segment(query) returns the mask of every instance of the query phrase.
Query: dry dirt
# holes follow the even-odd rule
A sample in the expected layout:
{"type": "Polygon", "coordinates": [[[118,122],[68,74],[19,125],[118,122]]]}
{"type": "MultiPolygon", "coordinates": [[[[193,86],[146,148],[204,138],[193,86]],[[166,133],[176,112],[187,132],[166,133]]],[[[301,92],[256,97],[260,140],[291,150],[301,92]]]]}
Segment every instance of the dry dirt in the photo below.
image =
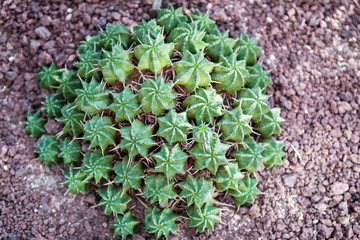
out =
{"type": "MultiPolygon", "coordinates": [[[[338,1],[219,1],[177,1],[172,4],[183,7],[188,15],[194,10],[208,11],[222,30],[229,29],[232,36],[236,37],[242,32],[247,31],[251,37],[259,38],[259,44],[264,51],[260,61],[272,71],[273,87],[268,89],[268,94],[272,94],[271,105],[283,108],[282,117],[286,119],[280,138],[287,140],[285,148],[288,153],[283,166],[258,172],[259,188],[265,193],[257,198],[255,205],[242,206],[237,212],[223,211],[223,223],[217,225],[215,231],[198,234],[194,231],[182,228],[178,233],[171,235],[172,239],[360,239],[360,157],[359,153],[360,131],[360,38],[360,8],[358,0],[338,1]]],[[[151,1],[105,1],[101,4],[98,0],[80,1],[35,1],[5,0],[0,3],[0,206],[0,239],[111,239],[113,233],[110,226],[112,220],[102,213],[103,209],[96,207],[96,194],[72,196],[65,195],[66,189],[61,184],[62,180],[61,169],[56,166],[46,167],[38,163],[34,154],[35,140],[25,135],[22,124],[28,111],[36,111],[47,94],[39,89],[39,81],[36,76],[41,66],[55,61],[58,66],[66,64],[69,68],[76,57],[77,47],[87,34],[95,34],[109,22],[120,22],[130,27],[144,19],[149,19],[151,1]]],[[[151,235],[144,235],[144,225],[139,225],[133,239],[146,239],[151,235]]]]}

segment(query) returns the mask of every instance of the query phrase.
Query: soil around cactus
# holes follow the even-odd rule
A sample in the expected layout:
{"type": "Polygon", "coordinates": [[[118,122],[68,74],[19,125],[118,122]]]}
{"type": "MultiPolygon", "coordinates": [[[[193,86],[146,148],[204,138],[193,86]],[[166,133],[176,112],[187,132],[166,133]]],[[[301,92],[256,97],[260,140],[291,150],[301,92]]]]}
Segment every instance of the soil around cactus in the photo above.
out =
{"type": "MultiPolygon", "coordinates": [[[[255,205],[245,205],[235,210],[226,196],[221,203],[229,205],[229,209],[222,212],[222,224],[217,224],[214,232],[197,233],[194,229],[185,227],[185,218],[179,222],[180,231],[171,235],[171,239],[255,239],[261,237],[268,239],[315,239],[341,238],[354,239],[360,237],[360,157],[359,153],[360,127],[359,111],[360,103],[360,61],[359,38],[360,11],[356,1],[339,1],[322,4],[318,0],[307,4],[297,1],[289,3],[261,2],[250,0],[248,2],[232,1],[176,1],[172,3],[177,7],[183,6],[186,14],[198,9],[204,12],[208,10],[221,30],[230,30],[230,35],[237,37],[240,32],[247,31],[251,37],[257,37],[264,52],[260,60],[266,68],[272,71],[271,77],[274,83],[267,93],[272,95],[270,102],[272,107],[279,106],[286,121],[282,126],[281,138],[286,138],[285,149],[288,153],[283,166],[258,172],[259,188],[265,193],[256,199],[255,205]]],[[[121,22],[129,27],[143,19],[148,19],[152,1],[115,2],[112,6],[108,3],[100,3],[96,0],[88,1],[61,1],[43,2],[9,0],[1,2],[0,15],[0,160],[0,239],[112,239],[111,218],[105,215],[101,207],[95,207],[98,198],[94,193],[72,196],[66,193],[60,168],[56,166],[46,167],[36,161],[34,152],[35,140],[24,134],[23,122],[27,112],[37,110],[47,94],[39,89],[39,81],[36,76],[41,66],[55,61],[58,66],[65,64],[70,68],[75,58],[79,42],[89,34],[95,34],[109,22],[121,22]]],[[[152,235],[145,233],[144,225],[140,224],[132,239],[152,239],[152,235]]],[[[134,210],[141,217],[142,212],[135,201],[134,210]]],[[[53,129],[58,126],[49,124],[46,128],[53,129]]]]}

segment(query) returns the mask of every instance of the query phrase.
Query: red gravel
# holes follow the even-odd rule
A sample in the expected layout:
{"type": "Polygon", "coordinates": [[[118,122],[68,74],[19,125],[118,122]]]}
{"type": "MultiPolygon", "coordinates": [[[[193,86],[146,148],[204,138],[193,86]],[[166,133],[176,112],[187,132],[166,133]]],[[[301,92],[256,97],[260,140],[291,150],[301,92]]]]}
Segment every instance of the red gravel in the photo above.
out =
{"type": "MultiPolygon", "coordinates": [[[[262,237],[268,239],[360,239],[360,155],[359,151],[360,127],[359,109],[360,103],[360,43],[360,9],[358,1],[321,1],[267,2],[250,0],[246,2],[234,1],[177,1],[176,6],[183,5],[185,13],[190,13],[195,9],[208,10],[221,29],[228,29],[233,37],[246,30],[252,37],[257,37],[264,52],[260,60],[272,72],[273,86],[267,93],[272,94],[271,105],[280,106],[283,110],[282,115],[286,120],[281,138],[287,138],[285,147],[288,154],[283,166],[259,172],[260,188],[264,193],[253,206],[242,206],[236,214],[231,210],[223,212],[223,224],[217,225],[214,233],[196,234],[194,230],[182,228],[172,239],[190,239],[194,236],[199,239],[254,239],[262,237]]],[[[35,76],[41,65],[55,61],[57,65],[66,64],[69,68],[76,57],[76,50],[80,41],[88,34],[94,34],[108,22],[121,22],[130,27],[144,18],[148,20],[151,1],[114,1],[112,5],[95,0],[84,2],[80,0],[70,1],[57,0],[40,2],[36,1],[4,0],[0,8],[0,215],[0,239],[111,239],[113,233],[110,226],[112,220],[102,213],[103,209],[94,206],[96,202],[95,194],[74,196],[66,195],[60,168],[56,166],[48,168],[35,161],[35,140],[23,134],[24,129],[21,123],[25,118],[27,111],[37,110],[47,94],[39,89],[39,82],[35,76]]],[[[144,239],[144,226],[140,225],[134,239],[144,239]]]]}

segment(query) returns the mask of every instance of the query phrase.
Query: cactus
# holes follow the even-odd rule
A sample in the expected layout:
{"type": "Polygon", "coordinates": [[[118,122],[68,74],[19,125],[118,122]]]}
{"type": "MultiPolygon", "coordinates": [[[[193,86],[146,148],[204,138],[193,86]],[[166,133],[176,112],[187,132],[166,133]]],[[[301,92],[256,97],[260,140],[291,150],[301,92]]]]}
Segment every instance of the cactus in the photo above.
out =
{"type": "Polygon", "coordinates": [[[81,82],[83,87],[82,89],[77,89],[76,92],[77,96],[75,100],[75,103],[78,108],[84,112],[90,115],[94,115],[101,111],[108,106],[110,92],[106,89],[104,89],[104,85],[96,81],[93,77],[90,83],[88,83],[84,81],[81,82]]]}
{"type": "Polygon", "coordinates": [[[209,43],[209,45],[206,50],[207,55],[212,58],[215,62],[220,62],[222,61],[221,56],[226,56],[224,57],[230,56],[233,52],[233,48],[235,44],[235,40],[231,38],[229,38],[229,32],[227,31],[223,33],[222,33],[217,29],[213,28],[215,29],[212,29],[211,34],[207,35],[204,40],[205,40],[205,42],[209,43]]]}
{"type": "Polygon", "coordinates": [[[132,158],[139,154],[144,157],[147,156],[150,148],[156,145],[156,142],[151,139],[153,128],[150,126],[144,124],[138,120],[134,120],[130,127],[124,127],[120,129],[121,134],[123,138],[119,145],[119,148],[127,149],[129,157],[132,158]]]}
{"type": "Polygon", "coordinates": [[[37,112],[34,114],[30,112],[29,112],[27,116],[27,121],[24,122],[25,127],[25,133],[28,134],[32,134],[34,138],[38,138],[42,136],[46,131],[45,132],[44,124],[46,123],[46,119],[45,119],[41,117],[41,112],[37,112]]]}
{"type": "Polygon", "coordinates": [[[40,87],[43,88],[47,88],[49,89],[59,84],[57,80],[61,75],[63,71],[62,69],[58,69],[54,63],[52,63],[49,68],[44,66],[43,65],[42,70],[37,76],[40,80],[40,87]]]}
{"type": "Polygon", "coordinates": [[[178,142],[186,143],[187,139],[188,133],[192,127],[192,125],[188,122],[185,111],[181,113],[177,113],[174,111],[169,111],[165,116],[157,118],[159,126],[159,128],[156,134],[158,136],[165,138],[168,143],[171,144],[178,142]]]}
{"type": "Polygon", "coordinates": [[[206,203],[200,208],[193,206],[187,209],[187,214],[188,214],[190,218],[188,221],[189,226],[198,228],[199,232],[203,232],[206,228],[212,231],[214,230],[214,224],[220,222],[220,217],[219,219],[218,213],[222,210],[219,208],[214,207],[211,203],[206,203]]]}
{"type": "Polygon", "coordinates": [[[261,145],[255,142],[255,140],[250,136],[249,136],[244,139],[243,145],[240,146],[238,150],[231,153],[231,156],[235,158],[236,159],[238,163],[238,167],[241,169],[245,169],[251,172],[253,172],[257,170],[258,166],[262,159],[262,155],[261,155],[264,149],[265,148],[261,145]]]}
{"type": "Polygon", "coordinates": [[[257,57],[259,56],[261,52],[261,48],[256,45],[258,40],[249,38],[249,36],[245,33],[244,32],[236,42],[234,48],[237,55],[238,60],[245,60],[247,65],[250,66],[254,65],[257,61],[257,57]]]}
{"type": "Polygon", "coordinates": [[[190,118],[195,118],[197,125],[205,122],[212,124],[213,122],[213,118],[220,116],[224,113],[221,107],[223,100],[221,96],[217,94],[215,90],[211,88],[205,88],[207,89],[200,88],[196,93],[190,96],[185,100],[183,106],[188,107],[187,112],[187,116],[190,118]]]}
{"type": "Polygon", "coordinates": [[[75,104],[71,103],[62,107],[61,111],[61,115],[62,115],[58,120],[59,122],[64,124],[63,131],[62,129],[63,133],[65,133],[72,132],[76,138],[77,137],[84,131],[83,127],[82,120],[85,120],[85,115],[82,111],[78,110],[75,104]]]}
{"type": "Polygon", "coordinates": [[[194,148],[193,148],[189,151],[191,155],[193,155],[195,159],[195,168],[199,170],[207,168],[212,174],[216,174],[217,171],[219,166],[227,164],[228,162],[225,155],[230,146],[221,142],[218,138],[214,138],[209,141],[208,146],[209,147],[205,147],[201,144],[197,143],[194,148]]]}
{"type": "Polygon", "coordinates": [[[63,142],[59,144],[59,148],[60,152],[58,156],[59,157],[63,159],[65,163],[70,164],[73,162],[77,162],[82,160],[81,149],[81,145],[79,141],[71,139],[72,138],[65,138],[63,142]]]}
{"type": "Polygon", "coordinates": [[[145,225],[146,231],[150,233],[154,233],[156,237],[156,239],[159,239],[162,235],[166,238],[170,237],[169,236],[170,231],[177,231],[178,227],[175,223],[179,216],[176,214],[174,214],[170,208],[162,209],[161,209],[157,207],[152,208],[150,207],[145,210],[145,225]]]}
{"type": "Polygon", "coordinates": [[[97,191],[101,197],[102,198],[98,204],[98,206],[104,206],[105,208],[105,214],[109,215],[113,213],[116,213],[121,214],[125,212],[127,208],[126,205],[131,201],[131,197],[120,187],[115,187],[111,185],[106,186],[108,187],[101,188],[97,191]]]}
{"type": "Polygon", "coordinates": [[[225,140],[232,140],[241,143],[246,135],[249,135],[252,131],[251,127],[249,125],[252,116],[250,115],[244,115],[241,108],[237,107],[231,111],[227,111],[224,115],[218,123],[217,121],[217,126],[219,126],[223,134],[222,137],[225,140]]]}
{"type": "Polygon", "coordinates": [[[61,115],[61,109],[65,102],[62,96],[58,94],[49,94],[44,103],[44,106],[43,111],[47,113],[48,118],[59,118],[61,115]]]}
{"type": "Polygon", "coordinates": [[[116,177],[114,178],[114,182],[119,183],[121,183],[124,190],[125,191],[126,191],[130,188],[139,189],[141,188],[141,180],[144,176],[144,173],[142,167],[140,163],[136,161],[130,161],[128,156],[126,156],[122,161],[118,162],[114,165],[114,170],[116,174],[116,177]]]}
{"type": "Polygon", "coordinates": [[[156,115],[161,115],[165,110],[169,110],[175,107],[173,100],[176,98],[177,94],[172,91],[172,83],[170,82],[165,83],[163,77],[158,77],[153,80],[148,78],[141,86],[138,97],[141,103],[142,107],[146,113],[153,113],[156,115]]]}
{"type": "Polygon", "coordinates": [[[125,82],[126,78],[133,72],[135,67],[129,61],[131,57],[130,53],[122,48],[121,45],[115,45],[111,52],[104,50],[104,58],[98,62],[100,67],[105,81],[111,84],[118,80],[121,82],[125,82]]]}
{"type": "Polygon", "coordinates": [[[110,170],[111,172],[113,166],[112,165],[113,156],[111,155],[103,155],[101,151],[97,150],[93,152],[89,151],[85,154],[81,168],[82,172],[86,173],[86,179],[90,181],[93,177],[94,178],[96,183],[100,183],[98,182],[103,178],[107,180],[111,179],[110,178],[110,170]]]}
{"type": "Polygon", "coordinates": [[[185,182],[181,182],[178,184],[179,186],[182,190],[179,196],[179,197],[184,198],[186,199],[187,205],[188,207],[194,204],[197,208],[199,208],[212,199],[213,195],[212,181],[208,180],[205,180],[203,176],[199,177],[198,181],[194,176],[190,175],[187,175],[186,180],[185,182]]]}
{"type": "Polygon", "coordinates": [[[175,48],[179,51],[188,51],[194,54],[195,54],[200,51],[208,45],[203,40],[203,39],[206,33],[203,31],[199,31],[196,24],[194,23],[181,23],[173,30],[171,32],[168,37],[168,41],[174,43],[175,43],[175,48]]]}
{"type": "Polygon", "coordinates": [[[38,147],[36,151],[39,155],[39,161],[44,161],[45,165],[49,166],[52,163],[58,163],[59,159],[58,155],[59,153],[58,140],[53,136],[47,135],[43,135],[40,139],[38,143],[38,147]]]}
{"type": "Polygon", "coordinates": [[[75,72],[71,70],[64,70],[61,77],[57,78],[57,80],[59,83],[59,85],[57,89],[57,93],[61,94],[64,98],[65,99],[71,102],[75,99],[76,95],[76,94],[75,90],[81,88],[81,83],[79,78],[77,77],[75,72]]]}
{"type": "Polygon", "coordinates": [[[284,145],[285,144],[281,141],[277,141],[272,137],[265,139],[262,142],[263,147],[264,145],[264,149],[262,152],[263,162],[266,168],[270,168],[275,165],[277,166],[281,166],[282,164],[282,158],[286,156],[286,154],[282,149],[284,145]]]}
{"type": "Polygon", "coordinates": [[[114,229],[114,236],[120,236],[124,239],[126,239],[128,235],[130,235],[134,234],[134,227],[139,223],[132,215],[130,211],[127,211],[123,216],[121,215],[117,215],[113,224],[112,225],[114,229]]]}
{"type": "Polygon", "coordinates": [[[138,100],[137,95],[132,92],[130,88],[126,87],[121,93],[112,93],[112,98],[113,96],[114,101],[109,107],[110,110],[114,111],[116,115],[115,118],[116,122],[126,121],[131,122],[132,122],[136,115],[140,114],[142,111],[139,104],[138,100]]]}
{"type": "Polygon", "coordinates": [[[202,51],[195,54],[190,53],[189,51],[185,51],[181,61],[174,63],[174,68],[177,74],[176,79],[176,83],[185,86],[189,92],[194,92],[197,88],[202,87],[208,87],[211,82],[211,78],[210,73],[214,67],[213,63],[206,60],[202,51]]]}
{"type": "Polygon", "coordinates": [[[177,173],[181,174],[185,174],[184,167],[186,161],[188,157],[188,155],[182,151],[179,145],[177,144],[170,149],[167,145],[163,145],[160,151],[152,155],[155,160],[156,160],[157,164],[155,168],[156,173],[157,172],[163,172],[167,179],[172,179],[177,173]]]}
{"type": "Polygon", "coordinates": [[[79,169],[74,169],[72,164],[69,170],[63,172],[65,180],[63,184],[68,188],[69,193],[74,194],[81,193],[85,193],[89,191],[90,187],[89,183],[86,178],[86,173],[83,172],[79,169]]]}
{"type": "Polygon", "coordinates": [[[261,49],[256,44],[256,40],[243,33],[238,40],[231,38],[228,31],[220,31],[207,13],[194,12],[189,16],[185,16],[180,9],[169,8],[158,10],[158,20],[143,21],[131,30],[121,24],[109,25],[95,37],[88,36],[80,44],[78,61],[71,67],[57,69],[54,63],[44,68],[38,75],[41,87],[47,88],[48,95],[43,104],[42,112],[30,113],[24,122],[25,132],[39,138],[37,152],[39,159],[47,164],[65,162],[59,166],[68,168],[64,172],[64,184],[72,194],[97,191],[98,204],[106,214],[113,215],[114,236],[125,238],[144,227],[147,232],[154,234],[156,238],[168,238],[172,232],[177,230],[176,220],[180,217],[200,232],[213,229],[220,220],[221,202],[237,204],[253,203],[260,191],[257,187],[256,171],[261,163],[267,168],[280,165],[286,154],[283,150],[283,142],[272,136],[280,133],[280,125],[284,120],[280,115],[280,108],[269,108],[266,89],[272,82],[267,71],[257,62],[261,49]],[[59,122],[62,129],[57,135],[46,134],[44,125],[49,117],[59,122]],[[138,203],[146,207],[145,214],[141,210],[138,203]],[[138,217],[143,219],[138,229],[133,228],[141,221],[138,217]],[[128,208],[136,209],[135,216],[128,208]]]}
{"type": "Polygon", "coordinates": [[[171,181],[168,181],[164,176],[160,175],[151,175],[146,177],[145,182],[145,187],[143,192],[144,196],[150,199],[150,203],[153,204],[151,203],[159,202],[160,206],[161,206],[165,207],[168,202],[169,197],[170,198],[174,198],[178,195],[172,190],[172,188],[175,183],[171,181]]]}
{"type": "Polygon", "coordinates": [[[229,93],[232,94],[242,89],[249,74],[244,60],[237,61],[235,56],[230,56],[226,58],[221,54],[220,59],[221,65],[215,66],[214,71],[211,75],[213,81],[216,82],[215,88],[218,90],[225,90],[229,93]]]}
{"type": "Polygon", "coordinates": [[[148,34],[147,36],[142,44],[135,47],[134,52],[135,57],[139,60],[138,66],[139,70],[145,70],[147,69],[151,71],[156,74],[165,67],[172,63],[170,57],[174,49],[174,44],[166,44],[164,41],[164,36],[158,33],[156,39],[152,39],[148,34]]]}
{"type": "Polygon", "coordinates": [[[178,26],[181,22],[186,22],[187,18],[182,13],[182,8],[175,9],[171,4],[167,9],[160,9],[158,12],[157,18],[158,18],[157,22],[159,26],[164,27],[165,33],[169,33],[178,26]]]}

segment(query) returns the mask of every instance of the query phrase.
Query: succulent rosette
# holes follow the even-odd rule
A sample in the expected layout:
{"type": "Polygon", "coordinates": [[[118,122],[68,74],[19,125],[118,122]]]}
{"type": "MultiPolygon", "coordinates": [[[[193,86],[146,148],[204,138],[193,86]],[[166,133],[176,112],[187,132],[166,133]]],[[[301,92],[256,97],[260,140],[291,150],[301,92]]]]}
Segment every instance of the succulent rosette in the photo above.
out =
{"type": "Polygon", "coordinates": [[[171,7],[159,10],[157,19],[142,22],[130,29],[121,24],[109,25],[96,36],[89,36],[80,43],[78,59],[72,68],[60,68],[54,64],[44,67],[38,75],[40,86],[50,92],[39,111],[29,112],[25,127],[25,132],[39,138],[36,151],[39,160],[47,165],[58,164],[64,165],[64,182],[69,194],[85,193],[92,190],[96,191],[99,206],[105,214],[114,216],[114,235],[124,238],[138,231],[138,227],[143,227],[156,238],[169,237],[171,233],[178,230],[177,223],[184,217],[189,226],[200,232],[214,229],[221,220],[221,200],[225,198],[237,205],[254,202],[256,196],[261,193],[257,186],[256,172],[261,164],[268,168],[280,166],[285,155],[283,142],[273,135],[280,134],[282,119],[279,108],[270,108],[265,90],[272,82],[267,71],[257,62],[261,51],[255,40],[245,33],[234,39],[228,31],[223,32],[216,28],[215,22],[206,14],[196,11],[191,16],[185,16],[180,9],[171,7]],[[50,119],[62,127],[56,135],[47,134],[44,125],[50,119]],[[142,218],[145,224],[139,224],[142,218]]]}

